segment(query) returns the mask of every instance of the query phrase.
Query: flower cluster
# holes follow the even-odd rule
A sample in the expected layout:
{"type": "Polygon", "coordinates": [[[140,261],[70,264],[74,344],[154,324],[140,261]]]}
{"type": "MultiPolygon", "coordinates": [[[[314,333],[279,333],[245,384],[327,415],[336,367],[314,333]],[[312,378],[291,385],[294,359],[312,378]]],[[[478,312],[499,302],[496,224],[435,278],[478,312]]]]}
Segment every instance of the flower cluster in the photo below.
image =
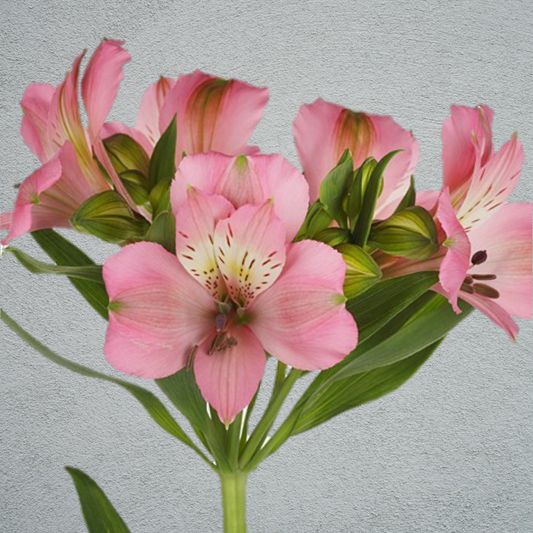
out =
{"type": "Polygon", "coordinates": [[[82,53],[60,85],[32,84],[21,101],[24,114],[21,134],[43,165],[22,183],[13,211],[2,215],[1,227],[9,232],[2,245],[25,233],[48,228],[71,227],[121,245],[121,250],[104,264],[103,277],[109,298],[109,324],[105,348],[108,361],[122,372],[147,378],[163,378],[191,365],[202,395],[227,425],[250,403],[263,376],[267,354],[294,368],[309,371],[329,368],[343,360],[357,345],[358,329],[345,303],[381,281],[428,270],[440,273],[433,290],[447,297],[456,312],[460,313],[459,298],[478,308],[515,338],[518,329],[512,317],[532,318],[532,204],[505,204],[516,183],[523,163],[523,150],[515,134],[497,153],[492,146],[492,111],[486,107],[454,107],[443,127],[443,191],[415,193],[413,177],[419,153],[417,140],[390,118],[357,112],[321,100],[302,106],[294,122],[294,135],[303,174],[280,155],[263,155],[248,143],[268,101],[268,91],[236,80],[226,80],[198,72],[175,79],[161,77],[144,93],[135,127],[106,121],[130,57],[119,41],[104,40],[87,63],[80,87],[88,125],[83,126],[78,99],[78,80],[82,53]]]}

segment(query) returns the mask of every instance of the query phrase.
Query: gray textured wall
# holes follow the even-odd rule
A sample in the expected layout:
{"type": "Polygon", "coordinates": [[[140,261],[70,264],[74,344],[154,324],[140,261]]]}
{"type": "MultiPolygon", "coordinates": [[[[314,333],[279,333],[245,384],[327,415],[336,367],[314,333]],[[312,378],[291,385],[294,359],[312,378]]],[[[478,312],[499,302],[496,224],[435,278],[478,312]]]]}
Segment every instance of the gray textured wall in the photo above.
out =
{"type": "MultiPolygon", "coordinates": [[[[533,13],[529,1],[397,1],[355,2],[336,0],[291,3],[284,0],[240,3],[157,0],[134,1],[2,0],[0,4],[0,137],[1,181],[0,212],[10,209],[16,195],[12,185],[28,175],[38,164],[19,137],[21,95],[31,81],[58,83],[81,48],[94,49],[101,37],[124,38],[133,58],[110,118],[132,123],[144,88],[161,74],[173,76],[198,69],[271,87],[271,101],[253,139],[266,152],[282,152],[296,164],[290,126],[299,106],[320,96],[356,109],[391,115],[418,137],[422,153],[416,176],[419,189],[440,187],[440,129],[450,104],[488,104],[495,109],[495,139],[498,147],[517,129],[527,155],[522,179],[511,199],[532,201],[533,145],[531,75],[533,13]]],[[[422,370],[401,390],[292,440],[254,474],[249,487],[250,532],[395,533],[430,532],[485,533],[527,533],[533,530],[533,358],[531,352],[533,325],[524,322],[516,345],[479,313],[456,329],[422,370]]],[[[220,532],[218,480],[199,459],[153,424],[132,397],[119,388],[75,375],[46,361],[2,325],[0,369],[0,532],[5,533],[75,533],[85,531],[75,492],[63,465],[77,466],[96,478],[135,533],[220,532]]],[[[112,374],[101,354],[106,324],[83,303],[65,279],[32,276],[9,256],[1,259],[1,306],[50,347],[79,362],[112,374]]],[[[97,261],[104,261],[115,248],[71,234],[97,261]]],[[[38,255],[30,237],[19,240],[19,247],[38,255]]]]}

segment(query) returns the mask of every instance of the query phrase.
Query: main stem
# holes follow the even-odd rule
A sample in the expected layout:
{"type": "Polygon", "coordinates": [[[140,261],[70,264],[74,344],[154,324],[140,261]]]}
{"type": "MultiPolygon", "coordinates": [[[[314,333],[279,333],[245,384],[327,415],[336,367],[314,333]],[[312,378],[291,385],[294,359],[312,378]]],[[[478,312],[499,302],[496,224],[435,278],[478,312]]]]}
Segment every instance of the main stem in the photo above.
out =
{"type": "Polygon", "coordinates": [[[222,491],[222,503],[224,519],[224,533],[246,533],[246,491],[247,473],[239,472],[221,472],[220,475],[222,491]]]}

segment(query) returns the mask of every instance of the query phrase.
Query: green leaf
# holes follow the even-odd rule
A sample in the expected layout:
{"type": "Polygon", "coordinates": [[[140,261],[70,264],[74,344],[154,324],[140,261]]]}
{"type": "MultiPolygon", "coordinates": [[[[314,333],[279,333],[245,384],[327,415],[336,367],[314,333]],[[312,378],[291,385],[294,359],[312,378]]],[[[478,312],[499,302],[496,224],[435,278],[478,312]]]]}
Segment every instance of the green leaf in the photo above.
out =
{"type": "Polygon", "coordinates": [[[350,227],[353,231],[355,227],[362,208],[363,200],[367,185],[372,174],[377,164],[376,160],[371,157],[366,159],[356,171],[354,177],[352,184],[349,190],[349,195],[346,204],[346,212],[350,220],[350,227]]]}
{"type": "Polygon", "coordinates": [[[347,228],[346,215],[343,205],[352,182],[354,173],[352,156],[349,150],[346,149],[335,167],[329,173],[320,185],[320,201],[327,213],[343,228],[347,228]]]}
{"type": "MultiPolygon", "coordinates": [[[[58,266],[95,266],[95,264],[87,255],[74,245],[53,230],[48,229],[32,232],[31,235],[38,244],[50,257],[58,266]]],[[[74,286],[86,300],[106,321],[108,317],[108,312],[107,308],[109,301],[105,286],[91,281],[70,277],[68,278],[74,286]]]]}
{"type": "Polygon", "coordinates": [[[166,130],[162,135],[155,146],[149,165],[149,179],[151,184],[156,184],[162,181],[171,182],[176,173],[175,160],[177,133],[177,120],[175,115],[166,130]]]}
{"type": "Polygon", "coordinates": [[[115,191],[110,190],[98,194],[85,201],[76,211],[71,219],[72,226],[79,231],[90,234],[109,242],[118,243],[131,242],[144,234],[148,228],[146,220],[133,212],[123,198],[115,191]]]}
{"type": "Polygon", "coordinates": [[[401,151],[397,150],[389,153],[378,162],[371,174],[365,189],[361,210],[356,223],[353,233],[353,242],[363,248],[367,242],[371,227],[377,200],[382,189],[383,174],[388,164],[393,157],[401,151]]]}
{"type": "Polygon", "coordinates": [[[437,348],[442,340],[439,340],[415,354],[398,362],[362,373],[350,376],[344,379],[337,379],[321,389],[307,401],[303,407],[292,431],[293,435],[306,431],[348,410],[377,399],[395,390],[411,378],[437,348]]]}
{"type": "Polygon", "coordinates": [[[309,208],[303,224],[294,241],[297,242],[304,239],[313,239],[317,233],[330,227],[333,218],[324,210],[324,206],[317,199],[309,208]]]}
{"type": "Polygon", "coordinates": [[[344,294],[348,299],[352,299],[369,289],[380,281],[382,273],[379,267],[371,256],[361,248],[355,245],[347,244],[342,244],[337,247],[337,251],[341,252],[346,263],[347,267],[344,285],[344,294]]]}
{"type": "Polygon", "coordinates": [[[103,491],[99,487],[90,477],[80,470],[72,467],[66,467],[67,472],[70,474],[73,480],[79,497],[82,510],[89,533],[130,533],[130,531],[103,491]]]}
{"type": "Polygon", "coordinates": [[[161,245],[170,252],[175,254],[175,240],[176,236],[175,219],[171,212],[166,211],[161,213],[153,220],[152,224],[145,235],[143,239],[144,240],[157,243],[161,245]]]}
{"type": "Polygon", "coordinates": [[[154,219],[159,214],[166,211],[171,211],[170,192],[170,182],[165,181],[161,181],[151,190],[149,198],[150,203],[152,207],[152,211],[154,219]]]}
{"type": "Polygon", "coordinates": [[[102,273],[102,267],[98,265],[76,266],[59,266],[45,263],[37,260],[20,250],[9,246],[5,251],[12,253],[24,267],[33,273],[40,274],[49,274],[66,275],[73,278],[81,279],[103,284],[102,273]]]}
{"type": "Polygon", "coordinates": [[[410,186],[408,190],[400,202],[400,203],[394,212],[397,213],[415,205],[416,201],[416,192],[415,185],[414,176],[411,176],[410,181],[410,186]]]}
{"type": "Polygon", "coordinates": [[[396,213],[389,218],[372,227],[369,236],[368,243],[372,246],[377,248],[390,255],[413,260],[424,260],[429,258],[437,252],[439,248],[436,224],[431,216],[423,207],[415,206],[396,213]]]}
{"type": "MultiPolygon", "coordinates": [[[[32,336],[26,331],[1,309],[0,314],[1,320],[15,333],[29,345],[49,360],[61,366],[79,374],[89,377],[104,380],[119,385],[132,394],[141,404],[156,423],[167,432],[201,454],[196,446],[185,433],[170,414],[162,402],[153,394],[149,391],[141,387],[120,379],[109,376],[73,362],[57,354],[45,346],[32,336]]],[[[203,458],[209,462],[205,456],[203,458]]]]}
{"type": "Polygon", "coordinates": [[[387,323],[387,327],[382,329],[358,347],[342,361],[334,379],[340,379],[399,361],[427,347],[441,339],[472,311],[472,306],[462,301],[458,302],[463,313],[456,314],[449,303],[443,296],[431,292],[427,292],[387,323]]]}

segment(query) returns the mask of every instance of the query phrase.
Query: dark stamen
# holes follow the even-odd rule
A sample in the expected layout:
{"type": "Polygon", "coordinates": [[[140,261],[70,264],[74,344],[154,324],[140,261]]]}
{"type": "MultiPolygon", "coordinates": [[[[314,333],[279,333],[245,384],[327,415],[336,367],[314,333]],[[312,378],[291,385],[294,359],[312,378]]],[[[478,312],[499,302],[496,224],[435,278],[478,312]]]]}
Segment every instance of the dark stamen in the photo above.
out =
{"type": "Polygon", "coordinates": [[[473,255],[471,259],[471,263],[474,265],[478,265],[484,263],[487,259],[488,256],[486,250],[481,250],[479,251],[478,251],[473,255]]]}
{"type": "Polygon", "coordinates": [[[493,280],[497,279],[497,276],[493,274],[488,274],[484,275],[480,274],[472,274],[472,278],[475,280],[483,281],[486,280],[493,280]]]}
{"type": "Polygon", "coordinates": [[[463,284],[472,285],[474,281],[474,280],[472,276],[467,276],[464,280],[463,284]]]}
{"type": "Polygon", "coordinates": [[[478,283],[480,284],[475,284],[472,286],[475,293],[476,293],[491,299],[496,299],[500,297],[500,293],[495,289],[485,284],[484,284],[478,283]]]}
{"type": "Polygon", "coordinates": [[[475,293],[474,292],[474,291],[471,285],[470,285],[463,283],[461,287],[461,291],[471,294],[475,293]]]}

